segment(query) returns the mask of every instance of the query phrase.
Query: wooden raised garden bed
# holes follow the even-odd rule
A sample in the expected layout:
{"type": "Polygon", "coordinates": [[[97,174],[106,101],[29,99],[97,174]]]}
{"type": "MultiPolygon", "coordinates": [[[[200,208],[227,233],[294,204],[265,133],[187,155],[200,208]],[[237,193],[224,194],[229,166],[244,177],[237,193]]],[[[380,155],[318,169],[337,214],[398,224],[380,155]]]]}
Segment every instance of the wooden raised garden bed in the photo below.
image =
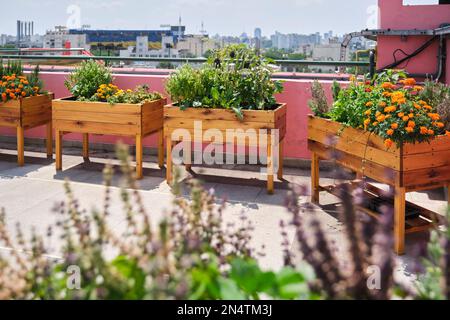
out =
{"type": "Polygon", "coordinates": [[[43,94],[40,95],[23,98],[16,100],[11,100],[4,103],[0,103],[0,126],[16,128],[17,134],[17,143],[18,163],[19,167],[24,165],[24,130],[30,129],[47,124],[47,153],[48,157],[52,157],[53,152],[52,141],[52,104],[53,94],[43,94]]]}
{"type": "Polygon", "coordinates": [[[83,134],[83,157],[87,160],[89,156],[89,134],[128,136],[136,137],[136,174],[138,179],[143,177],[142,165],[143,149],[143,138],[154,133],[159,133],[158,158],[159,165],[162,167],[164,163],[163,131],[163,107],[166,103],[166,99],[162,99],[142,104],[123,104],[123,103],[112,105],[108,103],[98,102],[84,102],[73,100],[75,99],[70,97],[53,101],[53,126],[55,130],[56,140],[56,170],[62,170],[62,139],[64,134],[74,132],[83,134]]]}
{"type": "Polygon", "coordinates": [[[394,188],[395,194],[394,199],[386,199],[381,196],[382,192],[373,186],[369,186],[366,191],[369,200],[374,202],[367,207],[358,208],[375,217],[379,216],[378,208],[383,203],[387,204],[392,203],[394,208],[394,223],[395,253],[404,254],[405,233],[420,232],[441,223],[442,219],[439,214],[427,210],[405,201],[405,193],[442,187],[450,185],[450,136],[439,136],[428,143],[406,144],[399,148],[394,145],[388,149],[384,144],[383,139],[372,133],[348,127],[344,128],[342,124],[330,120],[309,116],[308,123],[308,147],[312,154],[312,202],[319,203],[319,192],[323,190],[332,192],[336,189],[332,186],[322,187],[319,183],[319,159],[332,159],[338,164],[355,172],[360,176],[365,176],[381,183],[387,184],[394,188]]]}
{"type": "MultiPolygon", "coordinates": [[[[207,130],[212,129],[219,130],[222,134],[224,139],[224,143],[240,143],[237,141],[245,141],[245,146],[258,146],[267,148],[267,189],[269,193],[273,193],[274,189],[274,178],[273,174],[274,170],[274,148],[278,143],[279,155],[278,153],[279,164],[277,174],[278,178],[282,180],[283,172],[283,163],[282,159],[283,147],[283,142],[286,132],[286,114],[287,108],[286,104],[281,104],[276,110],[243,110],[243,121],[239,120],[233,111],[224,109],[196,108],[189,108],[185,110],[181,110],[178,106],[168,105],[164,107],[164,133],[166,141],[167,152],[167,181],[170,185],[172,181],[172,148],[175,140],[172,139],[172,133],[178,129],[183,129],[188,131],[191,138],[189,142],[193,142],[196,135],[202,137],[200,142],[210,143],[212,142],[203,140],[204,134],[207,130]],[[267,138],[274,129],[279,130],[279,140],[273,142],[272,139],[266,139],[264,146],[260,141],[260,129],[267,129],[267,138]],[[235,135],[235,141],[226,141],[226,129],[243,130],[235,135]],[[257,139],[250,139],[244,132],[249,129],[254,129],[257,133],[257,139]],[[194,121],[201,121],[202,127],[202,132],[194,132],[194,121]]],[[[185,163],[187,167],[191,167],[191,163],[185,163]]]]}

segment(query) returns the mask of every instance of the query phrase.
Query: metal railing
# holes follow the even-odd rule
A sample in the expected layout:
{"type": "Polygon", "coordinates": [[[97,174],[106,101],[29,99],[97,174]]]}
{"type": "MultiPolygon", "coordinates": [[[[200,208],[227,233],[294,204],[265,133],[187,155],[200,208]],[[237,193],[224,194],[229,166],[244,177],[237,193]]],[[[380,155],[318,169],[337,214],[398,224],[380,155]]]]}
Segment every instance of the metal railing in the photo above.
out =
{"type": "MultiPolygon", "coordinates": [[[[129,57],[107,56],[95,56],[73,55],[40,55],[22,54],[18,55],[6,54],[2,54],[2,50],[0,50],[0,59],[9,60],[55,60],[73,60],[77,61],[88,60],[96,60],[125,62],[162,62],[185,63],[204,63],[208,60],[205,58],[174,58],[152,57],[129,57]]],[[[274,60],[277,65],[316,66],[356,67],[369,67],[371,63],[364,61],[323,61],[301,60],[274,60]]],[[[45,51],[36,51],[36,53],[45,52],[45,51]]],[[[31,53],[29,50],[27,53],[31,53]]],[[[47,51],[51,52],[52,50],[47,51]]]]}

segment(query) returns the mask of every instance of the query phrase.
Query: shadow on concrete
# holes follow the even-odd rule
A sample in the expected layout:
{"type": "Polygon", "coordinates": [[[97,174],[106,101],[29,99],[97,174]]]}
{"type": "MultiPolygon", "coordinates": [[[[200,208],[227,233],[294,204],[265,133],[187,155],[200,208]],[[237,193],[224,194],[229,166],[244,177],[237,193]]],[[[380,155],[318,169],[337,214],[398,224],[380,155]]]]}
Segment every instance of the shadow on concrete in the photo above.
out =
{"type": "MultiPolygon", "coordinates": [[[[68,179],[74,182],[103,185],[104,183],[103,171],[105,167],[105,163],[101,163],[86,161],[57,173],[52,177],[57,180],[63,180],[68,179]]],[[[138,181],[139,189],[149,191],[158,188],[165,180],[165,170],[159,169],[143,168],[144,179],[138,181]]],[[[113,174],[112,187],[120,187],[122,184],[122,179],[123,175],[120,166],[112,164],[113,174]]]]}
{"type": "Polygon", "coordinates": [[[25,176],[30,173],[36,171],[40,167],[44,167],[52,164],[55,161],[51,158],[47,158],[46,155],[42,155],[42,157],[38,157],[28,156],[25,153],[25,165],[22,167],[18,166],[17,161],[17,155],[13,154],[0,154],[0,174],[3,174],[7,176],[25,176]]]}

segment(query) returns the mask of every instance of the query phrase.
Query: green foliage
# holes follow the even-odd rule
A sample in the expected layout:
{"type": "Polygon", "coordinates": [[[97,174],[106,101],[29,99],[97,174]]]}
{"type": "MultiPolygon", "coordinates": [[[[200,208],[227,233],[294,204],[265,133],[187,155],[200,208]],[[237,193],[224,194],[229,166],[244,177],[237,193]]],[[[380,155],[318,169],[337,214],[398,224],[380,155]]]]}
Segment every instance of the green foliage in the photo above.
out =
{"type": "Polygon", "coordinates": [[[450,132],[450,87],[445,84],[433,81],[425,81],[424,89],[421,93],[422,100],[429,101],[431,105],[436,107],[436,110],[445,125],[445,129],[450,132]]]}
{"type": "Polygon", "coordinates": [[[450,230],[449,226],[450,218],[450,207],[447,213],[447,231],[432,231],[429,244],[428,245],[428,256],[423,261],[425,269],[425,273],[420,276],[416,284],[417,294],[419,299],[430,300],[446,300],[450,299],[450,286],[449,279],[450,275],[449,271],[450,267],[449,263],[450,245],[450,230]]]}
{"type": "Polygon", "coordinates": [[[65,82],[65,85],[72,95],[78,99],[89,99],[95,95],[99,87],[103,84],[108,84],[112,83],[113,79],[112,75],[110,70],[101,64],[96,62],[92,60],[82,62],[80,67],[79,67],[73,72],[69,75],[65,82]]]}
{"type": "Polygon", "coordinates": [[[273,71],[265,58],[259,56],[252,50],[242,45],[233,45],[220,50],[214,51],[208,59],[207,63],[198,70],[188,65],[184,65],[171,75],[166,84],[166,89],[174,101],[182,108],[194,107],[211,108],[223,108],[233,110],[240,118],[242,109],[264,110],[276,108],[277,104],[274,95],[283,91],[283,87],[281,81],[272,81],[271,76],[273,71]]]}
{"type": "MultiPolygon", "coordinates": [[[[211,192],[203,189],[197,180],[189,180],[190,199],[182,198],[179,183],[175,181],[173,206],[167,215],[158,221],[153,221],[142,204],[143,200],[136,188],[136,183],[127,150],[124,146],[119,146],[117,153],[123,173],[120,195],[124,210],[123,214],[126,227],[123,233],[113,231],[108,221],[112,190],[113,170],[109,164],[105,169],[105,192],[103,210],[82,211],[69,183],[64,184],[67,200],[55,208],[58,220],[50,229],[56,231],[63,241],[62,246],[55,249],[63,255],[61,260],[53,260],[44,255],[48,252],[43,235],[33,234],[30,241],[24,240],[20,227],[18,227],[18,250],[6,251],[7,258],[0,252],[0,299],[125,299],[130,300],[153,299],[253,299],[268,298],[283,299],[318,298],[310,293],[308,283],[313,277],[311,272],[285,267],[280,272],[262,271],[257,262],[254,251],[250,246],[250,223],[243,218],[240,225],[232,228],[223,219],[224,205],[217,207],[217,200],[211,192]],[[79,289],[70,288],[68,284],[74,284],[70,266],[76,266],[80,273],[79,289]],[[23,255],[26,247],[30,255],[23,255]]],[[[11,238],[5,224],[6,216],[0,213],[0,245],[10,245],[11,238]]],[[[46,235],[52,238],[52,231],[46,235]]]]}
{"type": "Polygon", "coordinates": [[[318,80],[316,80],[311,84],[311,89],[312,99],[308,101],[308,104],[313,113],[317,116],[326,118],[327,116],[328,118],[328,113],[330,109],[324,90],[322,86],[318,80]]]}
{"type": "Polygon", "coordinates": [[[23,69],[22,64],[20,60],[15,61],[13,60],[8,60],[7,64],[5,65],[4,66],[3,60],[0,59],[0,79],[4,76],[10,76],[14,74],[17,76],[22,76],[23,74],[23,69]]]}
{"type": "Polygon", "coordinates": [[[32,87],[36,87],[43,88],[43,82],[39,77],[40,69],[38,64],[33,70],[33,72],[29,75],[27,76],[29,83],[30,86],[32,87]]]}

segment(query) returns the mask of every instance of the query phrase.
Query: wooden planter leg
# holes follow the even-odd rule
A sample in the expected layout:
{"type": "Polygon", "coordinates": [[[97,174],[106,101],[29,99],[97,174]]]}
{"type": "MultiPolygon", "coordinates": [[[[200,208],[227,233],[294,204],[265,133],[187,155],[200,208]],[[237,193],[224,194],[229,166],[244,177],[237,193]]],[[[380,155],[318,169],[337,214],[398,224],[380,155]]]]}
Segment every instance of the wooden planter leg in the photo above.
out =
{"type": "Polygon", "coordinates": [[[319,157],[316,153],[312,153],[311,168],[311,202],[317,204],[319,204],[320,198],[319,200],[320,195],[319,184],[320,179],[319,172],[319,157]]]}
{"type": "Polygon", "coordinates": [[[404,254],[405,246],[405,203],[406,199],[405,194],[405,187],[395,187],[394,211],[394,227],[395,253],[399,255],[404,254]]]}
{"type": "Polygon", "coordinates": [[[84,161],[88,162],[89,160],[89,134],[87,133],[83,133],[83,157],[84,161]]]}
{"type": "Polygon", "coordinates": [[[283,180],[283,164],[284,146],[284,138],[279,144],[279,151],[278,168],[278,172],[277,176],[278,180],[283,180]]]}
{"type": "Polygon", "coordinates": [[[158,139],[158,164],[160,168],[163,168],[164,166],[164,134],[163,130],[160,130],[158,134],[159,134],[158,139]]]}
{"type": "Polygon", "coordinates": [[[172,159],[172,141],[170,136],[167,136],[166,139],[166,180],[167,184],[171,185],[173,181],[171,180],[173,179],[172,172],[173,168],[172,159]]]}
{"type": "Polygon", "coordinates": [[[47,130],[46,144],[47,154],[47,158],[52,159],[53,157],[53,135],[52,122],[48,123],[46,128],[47,130]]]}
{"type": "Polygon", "coordinates": [[[23,127],[17,127],[17,147],[18,161],[18,165],[20,166],[24,166],[24,131],[23,127]]]}
{"type": "Polygon", "coordinates": [[[271,133],[268,133],[267,148],[267,190],[268,194],[273,194],[274,192],[274,181],[273,154],[273,150],[271,133]]]}
{"type": "Polygon", "coordinates": [[[61,171],[62,169],[62,132],[58,130],[55,130],[55,149],[56,165],[56,169],[57,171],[61,171]]]}
{"type": "Polygon", "coordinates": [[[136,135],[136,178],[138,179],[142,179],[143,177],[143,148],[142,135],[136,135]]]}

